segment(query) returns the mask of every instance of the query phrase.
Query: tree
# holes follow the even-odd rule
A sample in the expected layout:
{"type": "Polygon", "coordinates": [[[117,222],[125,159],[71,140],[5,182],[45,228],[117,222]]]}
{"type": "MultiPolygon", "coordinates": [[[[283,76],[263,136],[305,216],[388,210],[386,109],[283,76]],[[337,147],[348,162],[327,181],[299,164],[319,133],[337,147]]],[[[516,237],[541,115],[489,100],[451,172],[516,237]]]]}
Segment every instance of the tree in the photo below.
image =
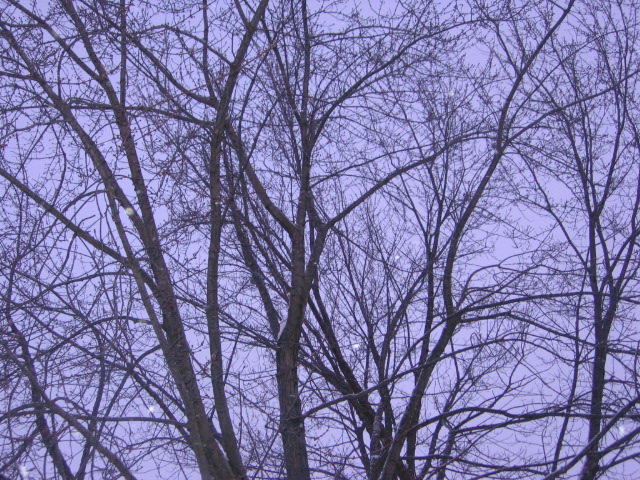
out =
{"type": "Polygon", "coordinates": [[[638,210],[640,203],[636,90],[636,6],[572,1],[541,6],[532,1],[448,5],[419,1],[362,6],[348,2],[264,1],[147,3],[57,0],[46,4],[4,0],[1,17],[2,175],[2,397],[0,475],[45,478],[148,478],[259,479],[363,478],[379,480],[431,478],[620,478],[637,463],[638,421],[638,210]]]}
{"type": "MultiPolygon", "coordinates": [[[[564,62],[559,72],[549,72],[556,87],[554,92],[545,87],[546,102],[558,110],[551,123],[543,127],[543,132],[523,156],[530,170],[532,188],[527,203],[549,220],[549,235],[561,250],[561,259],[555,259],[555,267],[565,271],[567,285],[582,287],[566,301],[566,312],[572,317],[575,342],[571,388],[566,408],[585,414],[588,427],[587,441],[576,460],[585,457],[580,479],[596,479],[600,472],[624,458],[623,447],[637,435],[635,420],[629,425],[625,420],[636,417],[638,398],[636,372],[624,365],[634,365],[637,358],[637,338],[628,327],[633,321],[638,273],[638,182],[635,79],[637,67],[635,56],[630,50],[638,35],[628,30],[624,24],[638,12],[628,10],[619,5],[590,5],[583,7],[592,18],[599,19],[592,25],[577,27],[574,39],[557,39],[556,50],[582,51],[582,55],[573,55],[564,62]],[[541,149],[533,157],[531,149],[543,142],[554,147],[541,149]],[[560,99],[572,106],[558,109],[560,99]]],[[[566,418],[557,444],[555,465],[565,446],[565,433],[573,419],[566,418]]]]}

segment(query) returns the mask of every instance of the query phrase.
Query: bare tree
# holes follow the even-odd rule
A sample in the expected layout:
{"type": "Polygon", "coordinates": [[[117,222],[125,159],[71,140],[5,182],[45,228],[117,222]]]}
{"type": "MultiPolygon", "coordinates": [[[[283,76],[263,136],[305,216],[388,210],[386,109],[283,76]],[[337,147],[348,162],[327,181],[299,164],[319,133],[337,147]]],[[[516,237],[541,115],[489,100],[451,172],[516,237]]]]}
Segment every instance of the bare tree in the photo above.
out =
{"type": "Polygon", "coordinates": [[[554,50],[572,52],[558,71],[549,73],[554,89],[545,85],[543,97],[557,112],[539,133],[533,145],[522,152],[530,172],[529,204],[548,220],[548,234],[558,253],[553,266],[567,276],[564,282],[576,292],[562,302],[568,302],[563,316],[573,317],[573,332],[572,375],[566,409],[580,419],[565,418],[558,438],[554,461],[555,472],[548,478],[556,478],[584,458],[580,479],[597,479],[626,458],[625,449],[633,447],[637,434],[638,378],[633,366],[637,363],[638,349],[636,334],[631,327],[635,313],[638,267],[638,213],[639,197],[636,72],[639,66],[634,52],[638,39],[636,30],[628,28],[637,16],[637,10],[615,5],[581,5],[580,14],[595,21],[576,27],[574,38],[557,38],[554,50]],[[562,455],[570,441],[566,436],[575,422],[588,431],[583,448],[566,456],[570,461],[561,461],[562,455]],[[572,106],[558,108],[568,102],[572,106]]]}
{"type": "Polygon", "coordinates": [[[160,5],[124,0],[26,2],[3,0],[0,27],[2,230],[1,414],[0,477],[95,478],[312,479],[621,478],[634,469],[638,452],[638,236],[637,27],[635,6],[574,0],[544,5],[529,1],[446,5],[419,0],[387,5],[295,1],[172,2],[160,5]]]}

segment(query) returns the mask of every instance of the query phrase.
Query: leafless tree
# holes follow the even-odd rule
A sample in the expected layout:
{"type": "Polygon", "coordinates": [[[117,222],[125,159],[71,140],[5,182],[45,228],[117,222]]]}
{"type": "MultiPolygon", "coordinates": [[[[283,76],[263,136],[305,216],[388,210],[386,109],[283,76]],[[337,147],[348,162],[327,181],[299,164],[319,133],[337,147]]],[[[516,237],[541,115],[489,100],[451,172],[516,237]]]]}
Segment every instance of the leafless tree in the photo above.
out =
{"type": "Polygon", "coordinates": [[[2,284],[0,478],[87,478],[320,479],[498,479],[623,478],[637,466],[639,423],[638,247],[640,196],[637,87],[637,8],[633,5],[572,0],[542,5],[533,1],[445,4],[419,0],[361,5],[352,2],[260,1],[154,3],[104,0],[2,1],[0,32],[2,284]]]}

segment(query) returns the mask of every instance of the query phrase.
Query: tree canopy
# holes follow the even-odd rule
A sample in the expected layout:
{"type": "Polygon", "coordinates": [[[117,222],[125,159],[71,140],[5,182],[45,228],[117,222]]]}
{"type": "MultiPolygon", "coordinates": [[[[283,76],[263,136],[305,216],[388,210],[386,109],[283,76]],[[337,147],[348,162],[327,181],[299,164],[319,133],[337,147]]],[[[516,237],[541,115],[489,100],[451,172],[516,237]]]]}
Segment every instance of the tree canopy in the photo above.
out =
{"type": "Polygon", "coordinates": [[[269,480],[568,479],[587,480],[637,478],[640,454],[640,274],[639,12],[636,2],[505,0],[361,2],[342,0],[159,0],[0,0],[0,478],[269,480]]]}

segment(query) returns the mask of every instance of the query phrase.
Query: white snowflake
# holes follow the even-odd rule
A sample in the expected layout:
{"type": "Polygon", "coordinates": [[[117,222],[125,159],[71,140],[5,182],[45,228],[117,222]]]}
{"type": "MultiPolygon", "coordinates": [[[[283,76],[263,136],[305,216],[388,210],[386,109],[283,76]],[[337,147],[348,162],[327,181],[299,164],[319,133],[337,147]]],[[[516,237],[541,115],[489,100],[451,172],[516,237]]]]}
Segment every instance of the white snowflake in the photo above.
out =
{"type": "Polygon", "coordinates": [[[19,468],[19,472],[23,480],[27,480],[29,477],[29,472],[25,465],[20,465],[19,468]]]}
{"type": "Polygon", "coordinates": [[[150,413],[153,413],[155,411],[155,407],[153,406],[149,406],[148,409],[150,413]]]}
{"type": "Polygon", "coordinates": [[[450,97],[454,97],[455,93],[453,90],[449,90],[448,95],[450,97]]]}
{"type": "Polygon", "coordinates": [[[125,210],[125,213],[129,216],[133,216],[135,212],[133,208],[129,207],[128,206],[125,210]]]}
{"type": "Polygon", "coordinates": [[[358,343],[356,343],[352,345],[352,349],[355,350],[361,349],[360,348],[361,345],[358,343]]]}
{"type": "Polygon", "coordinates": [[[626,429],[624,425],[622,425],[618,427],[618,431],[620,435],[625,435],[626,431],[626,429]]]}

